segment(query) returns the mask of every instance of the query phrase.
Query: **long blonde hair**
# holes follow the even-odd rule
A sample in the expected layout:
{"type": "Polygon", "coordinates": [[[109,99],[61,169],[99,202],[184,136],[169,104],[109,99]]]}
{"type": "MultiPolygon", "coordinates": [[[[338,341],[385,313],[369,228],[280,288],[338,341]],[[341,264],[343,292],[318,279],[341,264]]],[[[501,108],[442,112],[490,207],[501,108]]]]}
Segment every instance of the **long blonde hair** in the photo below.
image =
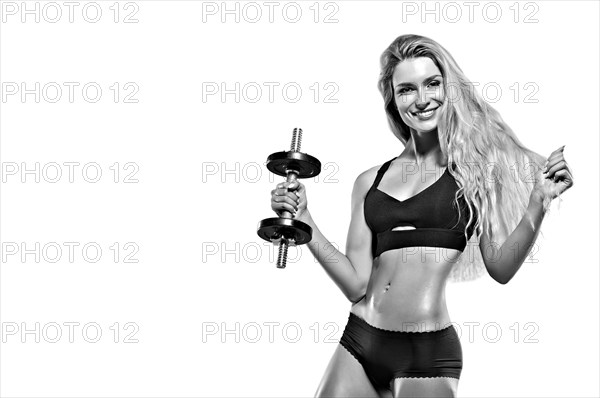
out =
{"type": "MultiPolygon", "coordinates": [[[[410,130],[402,120],[395,105],[392,77],[396,66],[404,60],[419,57],[428,57],[435,63],[443,77],[445,100],[440,109],[440,116],[437,129],[441,150],[449,165],[448,170],[460,186],[454,198],[456,207],[460,210],[458,199],[463,196],[469,211],[468,221],[465,231],[468,246],[453,267],[449,280],[453,282],[477,279],[486,272],[478,243],[485,224],[493,243],[499,247],[503,242],[498,242],[494,239],[502,231],[506,237],[514,230],[527,209],[537,172],[547,159],[525,147],[495,109],[485,101],[473,87],[449,52],[434,40],[418,35],[408,34],[397,37],[381,55],[381,70],[378,86],[384,100],[388,122],[393,133],[406,145],[410,137],[410,130]],[[476,231],[469,240],[467,230],[476,231]]],[[[543,204],[547,210],[549,200],[543,204]]]]}

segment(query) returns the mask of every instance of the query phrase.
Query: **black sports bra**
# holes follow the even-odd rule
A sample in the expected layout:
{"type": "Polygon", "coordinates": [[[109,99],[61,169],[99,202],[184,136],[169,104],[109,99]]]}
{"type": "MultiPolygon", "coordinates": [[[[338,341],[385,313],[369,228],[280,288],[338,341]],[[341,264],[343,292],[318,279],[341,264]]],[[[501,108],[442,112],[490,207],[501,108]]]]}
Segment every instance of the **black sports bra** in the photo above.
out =
{"type": "MultiPolygon", "coordinates": [[[[396,157],[384,163],[377,173],[376,179],[364,199],[364,214],[366,222],[372,232],[372,254],[374,259],[387,250],[418,246],[452,248],[463,252],[467,242],[464,233],[469,215],[469,211],[463,196],[459,200],[461,211],[461,220],[457,219],[459,214],[453,199],[458,187],[447,166],[441,177],[437,179],[434,183],[410,198],[400,201],[381,191],[377,188],[384,174],[396,157]],[[412,225],[415,229],[391,231],[395,228],[402,225],[412,225]]],[[[469,239],[473,232],[474,221],[468,231],[469,239]]]]}

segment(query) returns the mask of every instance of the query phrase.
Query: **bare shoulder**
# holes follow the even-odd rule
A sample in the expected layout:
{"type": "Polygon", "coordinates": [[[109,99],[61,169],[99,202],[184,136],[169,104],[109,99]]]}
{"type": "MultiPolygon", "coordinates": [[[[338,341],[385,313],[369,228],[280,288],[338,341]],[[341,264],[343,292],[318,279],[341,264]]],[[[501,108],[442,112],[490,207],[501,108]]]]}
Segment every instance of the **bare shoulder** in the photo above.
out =
{"type": "Polygon", "coordinates": [[[355,181],[353,195],[357,195],[357,198],[361,198],[364,197],[369,189],[373,184],[377,175],[378,170],[382,167],[382,164],[379,164],[368,169],[359,174],[355,181]]]}

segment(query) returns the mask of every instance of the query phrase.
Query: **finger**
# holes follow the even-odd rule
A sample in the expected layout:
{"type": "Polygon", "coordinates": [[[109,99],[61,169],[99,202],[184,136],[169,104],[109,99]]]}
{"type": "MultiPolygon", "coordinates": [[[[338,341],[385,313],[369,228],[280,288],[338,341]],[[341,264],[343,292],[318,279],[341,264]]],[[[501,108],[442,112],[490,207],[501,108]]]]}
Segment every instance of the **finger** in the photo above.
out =
{"type": "Polygon", "coordinates": [[[290,191],[286,188],[279,188],[277,189],[272,191],[271,194],[273,196],[286,196],[290,198],[294,201],[297,202],[299,198],[295,191],[290,191]]]}
{"type": "Polygon", "coordinates": [[[563,169],[561,170],[560,170],[554,175],[560,175],[560,180],[562,180],[567,181],[569,186],[572,186],[574,183],[573,177],[569,170],[563,169]]]}
{"type": "Polygon", "coordinates": [[[286,182],[284,183],[288,190],[293,191],[297,190],[302,184],[299,181],[295,180],[297,181],[286,182]]]}
{"type": "Polygon", "coordinates": [[[558,153],[560,153],[564,151],[565,145],[562,146],[558,148],[554,151],[553,151],[551,155],[558,153]]]}
{"type": "Polygon", "coordinates": [[[565,145],[562,146],[551,153],[548,157],[546,161],[546,164],[558,155],[562,155],[564,151],[565,145]]]}
{"type": "Polygon", "coordinates": [[[300,198],[296,193],[294,190],[294,192],[288,191],[286,194],[286,196],[292,200],[292,202],[296,203],[297,204],[299,202],[300,198]]]}
{"type": "Polygon", "coordinates": [[[297,181],[293,183],[292,188],[289,192],[291,192],[295,194],[298,197],[302,196],[304,194],[305,188],[303,184],[297,181]]]}
{"type": "Polygon", "coordinates": [[[554,164],[549,164],[547,173],[545,173],[545,177],[548,178],[552,178],[555,173],[565,167],[566,163],[563,159],[554,164]]]}
{"type": "MultiPolygon", "coordinates": [[[[554,182],[564,180],[572,182],[572,177],[571,177],[569,172],[565,169],[561,169],[555,173],[553,178],[554,182]]],[[[568,185],[571,186],[571,184],[568,185]]]]}
{"type": "Polygon", "coordinates": [[[277,188],[282,188],[291,189],[295,188],[295,185],[299,182],[295,181],[284,181],[277,184],[277,188]]]}
{"type": "Polygon", "coordinates": [[[282,211],[286,211],[291,213],[294,214],[297,212],[297,209],[293,206],[287,203],[274,203],[276,204],[272,204],[271,208],[279,215],[282,211]]]}
{"type": "Polygon", "coordinates": [[[294,203],[298,201],[298,196],[293,192],[285,190],[276,190],[276,191],[272,196],[273,200],[277,199],[277,201],[285,201],[286,197],[290,203],[294,203]]]}
{"type": "Polygon", "coordinates": [[[556,152],[558,153],[553,153],[547,158],[547,162],[549,162],[558,158],[564,157],[564,156],[563,152],[556,152]]]}
{"type": "Polygon", "coordinates": [[[549,167],[551,167],[558,162],[562,160],[564,160],[564,156],[563,152],[558,152],[560,153],[553,154],[548,158],[544,166],[545,166],[546,170],[549,167]]]}
{"type": "Polygon", "coordinates": [[[561,153],[557,155],[553,155],[553,157],[548,160],[543,170],[547,172],[549,170],[553,167],[561,162],[566,162],[562,153],[561,153]]]}
{"type": "Polygon", "coordinates": [[[294,181],[290,182],[286,181],[277,185],[277,194],[281,195],[286,193],[289,192],[296,190],[298,185],[298,182],[294,181]]]}
{"type": "Polygon", "coordinates": [[[304,194],[305,190],[305,186],[301,183],[298,183],[298,188],[295,192],[301,195],[302,194],[304,194]]]}
{"type": "Polygon", "coordinates": [[[283,188],[277,187],[271,191],[271,195],[286,195],[289,191],[286,189],[288,188],[283,188]]]}
{"type": "Polygon", "coordinates": [[[297,209],[297,204],[296,200],[295,200],[290,197],[286,195],[283,195],[279,196],[274,196],[273,198],[273,202],[277,205],[287,205],[291,206],[292,209],[297,209]]]}
{"type": "Polygon", "coordinates": [[[276,192],[278,195],[282,195],[288,192],[289,191],[288,187],[289,183],[287,182],[282,182],[277,185],[276,192]]]}

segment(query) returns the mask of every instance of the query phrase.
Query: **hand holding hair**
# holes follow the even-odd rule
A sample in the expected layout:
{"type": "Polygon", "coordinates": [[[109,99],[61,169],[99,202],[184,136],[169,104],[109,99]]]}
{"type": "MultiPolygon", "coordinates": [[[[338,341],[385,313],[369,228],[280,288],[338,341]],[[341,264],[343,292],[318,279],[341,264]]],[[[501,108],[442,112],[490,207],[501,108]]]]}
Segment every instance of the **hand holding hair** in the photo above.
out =
{"type": "Polygon", "coordinates": [[[565,145],[564,145],[553,152],[548,158],[543,168],[536,179],[535,185],[533,189],[532,196],[541,202],[549,202],[560,195],[565,191],[573,186],[574,182],[571,170],[564,157],[564,151],[565,145]]]}

